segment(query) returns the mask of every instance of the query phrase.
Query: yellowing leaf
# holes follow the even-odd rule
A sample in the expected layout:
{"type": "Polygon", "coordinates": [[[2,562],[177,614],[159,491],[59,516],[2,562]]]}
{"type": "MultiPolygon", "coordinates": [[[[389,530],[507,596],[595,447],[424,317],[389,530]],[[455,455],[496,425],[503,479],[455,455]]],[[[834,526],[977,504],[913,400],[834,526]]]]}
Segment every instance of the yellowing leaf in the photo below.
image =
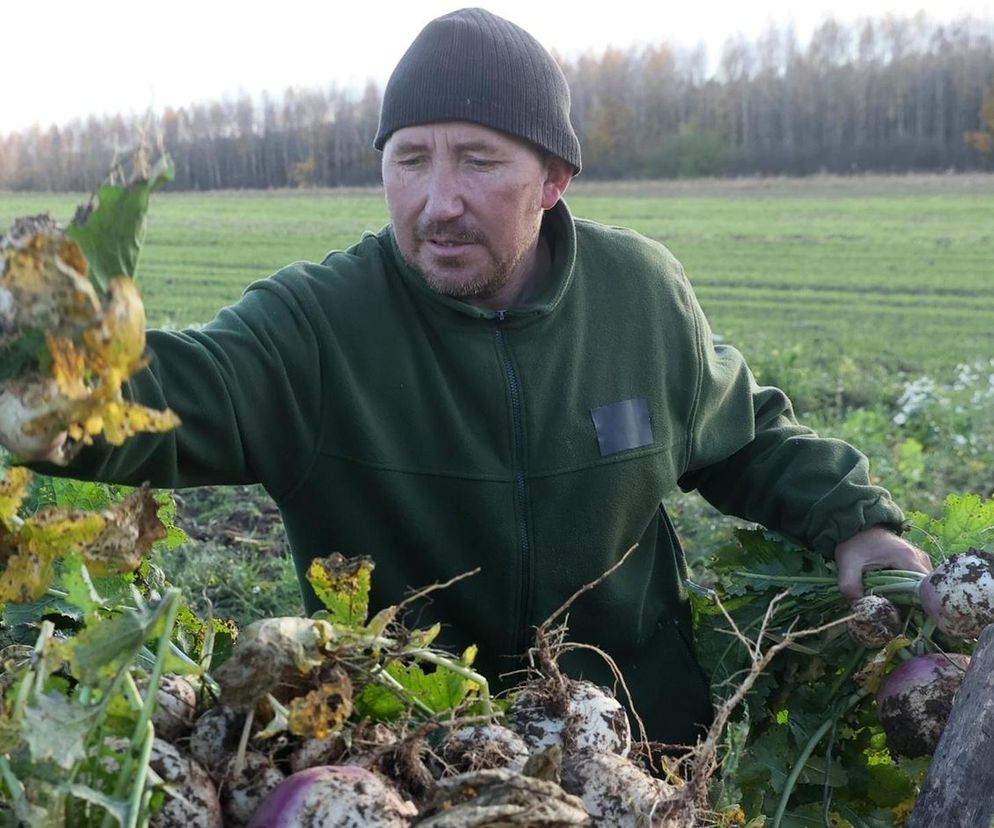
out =
{"type": "Polygon", "coordinates": [[[27,519],[17,531],[0,534],[0,562],[3,568],[0,574],[0,602],[25,602],[39,599],[49,587],[54,576],[54,561],[62,558],[97,537],[105,525],[105,519],[99,515],[69,510],[45,509],[27,519]]]}
{"type": "Polygon", "coordinates": [[[323,739],[341,730],[352,711],[352,685],[347,675],[342,670],[336,670],[332,680],[321,684],[321,686],[301,697],[292,699],[289,705],[288,728],[293,734],[307,738],[323,739]]]}
{"type": "Polygon", "coordinates": [[[145,334],[145,315],[143,306],[138,290],[128,278],[114,278],[109,285],[100,322],[84,332],[82,338],[87,350],[88,363],[106,386],[115,389],[144,364],[145,334]]]}
{"type": "Polygon", "coordinates": [[[114,445],[120,445],[131,436],[145,432],[161,432],[168,431],[180,425],[180,420],[171,410],[159,411],[128,402],[107,402],[90,416],[99,417],[102,421],[105,440],[114,445]]]}
{"type": "Polygon", "coordinates": [[[65,237],[62,228],[48,216],[36,216],[18,220],[6,236],[3,254],[6,262],[0,286],[13,294],[16,311],[15,322],[19,328],[35,327],[50,333],[72,337],[99,317],[100,301],[87,276],[88,266],[79,246],[65,237]]]}
{"type": "Polygon", "coordinates": [[[47,508],[26,519],[19,533],[21,546],[25,549],[50,555],[54,558],[60,558],[72,551],[78,551],[85,545],[91,542],[103,531],[106,521],[101,515],[74,510],[47,508]]]}
{"type": "Polygon", "coordinates": [[[366,557],[347,558],[336,552],[325,558],[315,558],[308,567],[307,578],[319,599],[328,610],[330,621],[353,627],[361,627],[367,618],[371,573],[374,567],[373,561],[366,557]]]}
{"type": "Polygon", "coordinates": [[[76,349],[72,341],[68,338],[52,335],[47,335],[46,342],[51,359],[51,374],[63,396],[69,399],[80,399],[85,398],[88,392],[84,381],[86,367],[84,354],[76,349]]]}
{"type": "Polygon", "coordinates": [[[0,481],[0,524],[12,529],[13,520],[26,494],[33,474],[27,469],[22,467],[15,467],[7,470],[5,477],[0,481]]]}
{"type": "Polygon", "coordinates": [[[16,547],[7,546],[7,542],[12,538],[8,535],[0,538],[0,559],[3,563],[3,570],[0,574],[0,603],[24,603],[36,600],[43,596],[50,585],[54,576],[54,555],[49,551],[33,551],[16,547]]]}

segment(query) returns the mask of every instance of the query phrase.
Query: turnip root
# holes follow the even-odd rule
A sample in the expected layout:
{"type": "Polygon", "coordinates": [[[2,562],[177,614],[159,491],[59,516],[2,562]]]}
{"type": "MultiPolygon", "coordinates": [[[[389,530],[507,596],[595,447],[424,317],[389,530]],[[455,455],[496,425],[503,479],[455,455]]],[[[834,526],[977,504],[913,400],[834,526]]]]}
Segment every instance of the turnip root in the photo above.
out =
{"type": "Polygon", "coordinates": [[[628,754],[631,744],[631,730],[625,710],[609,691],[590,682],[562,677],[559,682],[541,680],[528,684],[516,695],[508,714],[510,727],[523,738],[530,751],[535,752],[552,745],[560,745],[566,753],[576,750],[592,749],[615,753],[624,756],[628,754]]]}
{"type": "Polygon", "coordinates": [[[164,740],[154,739],[150,767],[166,782],[166,797],[162,811],[152,817],[149,824],[150,828],[222,828],[223,824],[220,804],[216,789],[207,772],[201,765],[164,740]]]}
{"type": "Polygon", "coordinates": [[[244,710],[224,705],[218,705],[209,709],[197,719],[190,734],[189,751],[196,760],[208,768],[220,768],[228,756],[237,749],[247,715],[244,710]]]}
{"type": "Polygon", "coordinates": [[[897,666],[884,680],[876,696],[878,711],[887,739],[887,744],[892,753],[912,758],[931,754],[937,745],[950,713],[953,701],[969,662],[969,656],[954,654],[931,654],[911,658],[897,666]]]}
{"type": "Polygon", "coordinates": [[[157,736],[170,742],[174,742],[188,733],[194,721],[197,701],[196,691],[188,680],[180,676],[168,674],[161,678],[157,691],[158,708],[151,718],[157,736]]]}
{"type": "Polygon", "coordinates": [[[422,818],[417,822],[418,828],[496,828],[500,826],[527,826],[531,828],[565,828],[590,825],[589,817],[581,799],[567,793],[556,783],[512,772],[506,769],[490,769],[463,774],[441,780],[422,810],[422,818]]]}
{"type": "Polygon", "coordinates": [[[449,733],[442,745],[441,751],[442,757],[447,763],[464,772],[495,768],[505,768],[518,772],[522,770],[529,756],[529,751],[525,742],[518,734],[506,727],[491,724],[464,727],[449,733]]]}
{"type": "Polygon", "coordinates": [[[322,739],[314,738],[303,739],[295,746],[290,755],[288,761],[291,772],[295,773],[314,766],[334,764],[340,761],[348,749],[348,744],[339,732],[322,739]]]}
{"type": "Polygon", "coordinates": [[[868,648],[879,648],[884,646],[900,632],[902,624],[897,610],[893,603],[885,597],[877,595],[868,595],[854,602],[850,609],[854,617],[847,623],[847,630],[850,637],[855,643],[868,648]]]}
{"type": "Polygon", "coordinates": [[[564,790],[580,797],[596,825],[606,828],[685,828],[695,823],[690,803],[675,798],[675,789],[663,781],[650,776],[628,760],[614,753],[591,750],[584,750],[564,757],[562,783],[564,790]]]}
{"type": "Polygon", "coordinates": [[[247,824],[269,793],[282,783],[286,776],[283,772],[276,768],[268,757],[256,751],[247,751],[239,762],[237,757],[233,757],[228,760],[221,787],[221,796],[226,828],[240,828],[247,824]]]}
{"type": "Polygon", "coordinates": [[[404,801],[378,776],[361,768],[350,766],[320,766],[293,774],[272,791],[250,821],[248,828],[311,828],[315,826],[334,826],[338,828],[404,828],[418,812],[413,803],[404,801]]]}
{"type": "Polygon", "coordinates": [[[919,588],[919,597],[922,605],[929,617],[933,619],[940,630],[953,637],[963,639],[977,638],[985,627],[994,621],[994,555],[979,549],[970,552],[953,555],[938,565],[932,573],[923,580],[919,588]]]}
{"type": "MultiPolygon", "coordinates": [[[[214,784],[206,770],[197,762],[168,742],[159,738],[154,738],[148,767],[164,782],[165,801],[161,810],[150,817],[149,828],[223,828],[221,805],[214,784]]],[[[106,747],[115,754],[121,754],[130,749],[129,741],[121,738],[107,738],[105,742],[106,747]]],[[[117,756],[107,756],[101,759],[107,771],[112,774],[118,773],[122,763],[117,756]]]]}

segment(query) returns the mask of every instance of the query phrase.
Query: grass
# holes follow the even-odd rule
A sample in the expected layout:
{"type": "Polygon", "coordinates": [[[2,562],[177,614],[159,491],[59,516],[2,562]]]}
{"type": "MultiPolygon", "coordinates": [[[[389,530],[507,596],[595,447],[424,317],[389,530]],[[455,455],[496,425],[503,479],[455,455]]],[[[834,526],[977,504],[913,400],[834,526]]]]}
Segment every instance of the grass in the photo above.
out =
{"type": "MultiPolygon", "coordinates": [[[[683,263],[716,332],[745,352],[759,380],[787,388],[804,420],[826,434],[852,440],[869,455],[876,474],[912,509],[934,510],[948,491],[973,491],[988,496],[994,488],[994,405],[991,357],[994,346],[994,176],[972,175],[620,183],[575,182],[567,198],[575,215],[631,227],[666,244],[683,263]],[[922,382],[928,391],[909,405],[902,395],[922,382]],[[962,382],[962,364],[977,365],[970,382],[962,382]]],[[[236,301],[246,285],[297,259],[319,260],[331,249],[349,247],[363,232],[378,230],[388,218],[379,190],[333,191],[162,193],[154,197],[140,279],[151,324],[177,327],[206,322],[220,306],[236,301]]],[[[274,614],[254,587],[264,583],[278,605],[292,602],[292,573],[278,550],[260,554],[254,531],[226,546],[213,536],[196,557],[178,553],[167,564],[192,595],[206,594],[216,603],[228,600],[235,615],[245,620],[261,607],[274,614]],[[225,572],[229,597],[222,597],[218,572],[225,572]]],[[[689,545],[703,554],[727,534],[727,526],[696,499],[677,496],[671,505],[689,545]]],[[[82,196],[0,193],[0,226],[8,226],[15,216],[47,211],[67,219],[82,196]]],[[[212,510],[235,512],[261,494],[255,490],[206,507],[202,501],[188,507],[203,524],[211,526],[212,510]]]]}
{"type": "MultiPolygon", "coordinates": [[[[883,364],[888,372],[944,369],[994,353],[994,281],[990,279],[994,250],[994,176],[920,176],[625,184],[575,183],[568,200],[575,214],[636,229],[668,245],[682,261],[717,332],[743,348],[754,362],[772,347],[802,346],[807,358],[844,353],[864,365],[883,364]]],[[[206,322],[220,306],[236,301],[246,285],[297,259],[319,260],[331,249],[347,247],[365,231],[377,231],[387,220],[386,208],[377,189],[333,191],[224,192],[207,194],[163,193],[155,197],[140,277],[152,325],[178,326],[206,322]]],[[[45,210],[67,218],[81,196],[0,194],[0,225],[7,226],[14,216],[45,210]]]]}

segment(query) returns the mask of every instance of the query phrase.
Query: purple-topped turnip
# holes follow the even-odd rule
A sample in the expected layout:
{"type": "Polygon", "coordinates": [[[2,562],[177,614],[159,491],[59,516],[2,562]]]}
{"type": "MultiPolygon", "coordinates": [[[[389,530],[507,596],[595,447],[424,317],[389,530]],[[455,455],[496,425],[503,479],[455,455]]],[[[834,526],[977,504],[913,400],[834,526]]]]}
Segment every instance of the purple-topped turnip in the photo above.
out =
{"type": "Polygon", "coordinates": [[[986,551],[970,550],[969,552],[952,555],[936,567],[934,571],[922,581],[919,591],[919,598],[926,613],[944,633],[955,638],[968,639],[977,638],[985,627],[994,621],[994,555],[986,551]]]}
{"type": "Polygon", "coordinates": [[[892,753],[911,758],[928,755],[934,751],[950,714],[954,698],[959,688],[970,659],[966,655],[934,653],[907,659],[886,676],[876,696],[878,711],[887,739],[887,744],[892,753]]]}
{"type": "Polygon", "coordinates": [[[310,828],[314,826],[334,826],[338,828],[405,828],[417,813],[415,804],[403,800],[376,774],[355,766],[320,766],[296,773],[286,779],[269,794],[249,823],[248,828],[310,828]]]}

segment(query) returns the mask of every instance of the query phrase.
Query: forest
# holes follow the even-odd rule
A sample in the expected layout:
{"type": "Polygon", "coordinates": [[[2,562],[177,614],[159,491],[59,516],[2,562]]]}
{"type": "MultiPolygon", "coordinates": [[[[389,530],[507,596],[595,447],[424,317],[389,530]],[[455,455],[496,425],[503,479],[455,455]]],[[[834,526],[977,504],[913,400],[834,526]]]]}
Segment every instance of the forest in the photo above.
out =
{"type": "MultiPolygon", "coordinates": [[[[666,43],[559,58],[573,91],[573,120],[584,149],[584,176],[591,180],[834,173],[991,170],[994,127],[994,20],[966,18],[942,25],[919,13],[913,17],[890,16],[847,23],[827,18],[803,45],[792,27],[772,25],[757,39],[729,38],[713,68],[702,45],[692,50],[666,43]]],[[[200,102],[143,116],[96,117],[0,135],[0,190],[87,191],[102,181],[115,153],[133,145],[138,130],[158,132],[177,166],[173,190],[201,190],[366,185],[379,182],[379,155],[370,147],[376,130],[381,90],[371,81],[362,91],[331,84],[321,89],[287,89],[281,96],[243,92],[230,99],[200,102]]]]}

